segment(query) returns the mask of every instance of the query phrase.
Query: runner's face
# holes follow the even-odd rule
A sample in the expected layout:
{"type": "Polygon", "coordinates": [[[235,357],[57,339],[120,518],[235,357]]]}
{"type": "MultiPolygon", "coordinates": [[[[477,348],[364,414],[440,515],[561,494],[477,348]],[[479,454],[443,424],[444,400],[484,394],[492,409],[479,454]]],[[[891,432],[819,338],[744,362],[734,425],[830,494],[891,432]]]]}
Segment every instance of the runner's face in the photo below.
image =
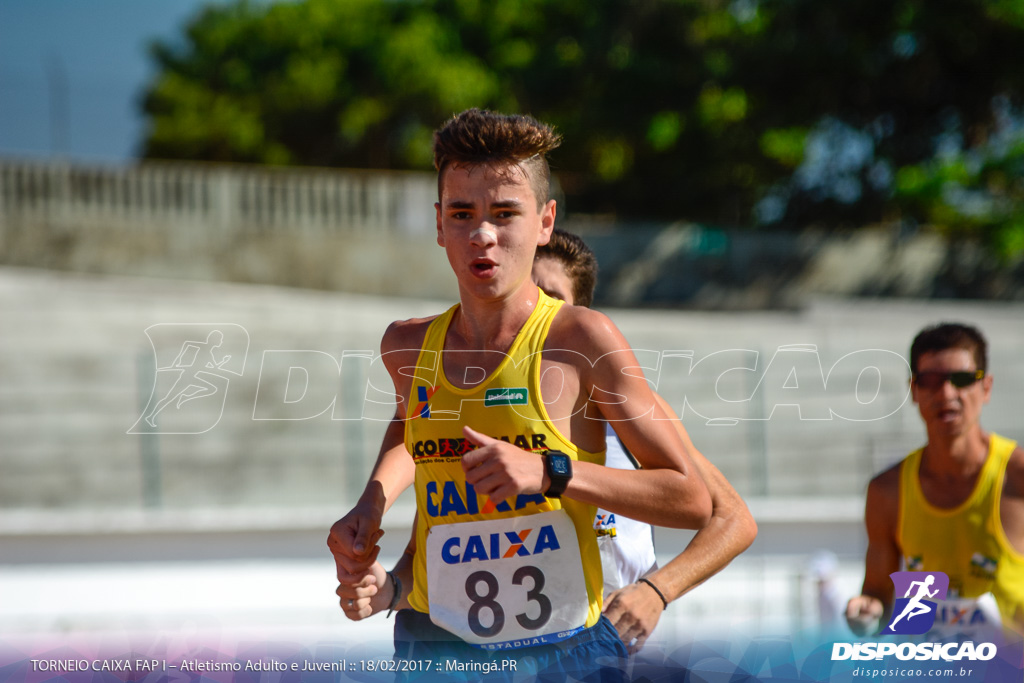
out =
{"type": "Polygon", "coordinates": [[[533,281],[548,295],[562,300],[571,305],[574,303],[572,282],[563,265],[558,259],[545,257],[534,260],[532,272],[533,281]]]}
{"type": "Polygon", "coordinates": [[[552,199],[538,210],[536,198],[528,178],[519,166],[476,165],[472,166],[451,166],[444,171],[440,202],[436,203],[438,244],[443,246],[463,292],[469,291],[482,298],[501,298],[515,291],[529,280],[536,247],[547,243],[554,225],[555,203],[552,199]]]}
{"type": "MultiPolygon", "coordinates": [[[[966,387],[958,388],[948,381],[936,389],[926,389],[915,381],[912,385],[912,394],[930,434],[934,433],[952,436],[962,434],[979,424],[982,407],[989,401],[993,378],[986,376],[966,387]]],[[[917,373],[940,372],[944,373],[965,371],[974,372],[977,368],[973,353],[966,349],[952,348],[940,351],[923,353],[918,360],[917,373]]]]}

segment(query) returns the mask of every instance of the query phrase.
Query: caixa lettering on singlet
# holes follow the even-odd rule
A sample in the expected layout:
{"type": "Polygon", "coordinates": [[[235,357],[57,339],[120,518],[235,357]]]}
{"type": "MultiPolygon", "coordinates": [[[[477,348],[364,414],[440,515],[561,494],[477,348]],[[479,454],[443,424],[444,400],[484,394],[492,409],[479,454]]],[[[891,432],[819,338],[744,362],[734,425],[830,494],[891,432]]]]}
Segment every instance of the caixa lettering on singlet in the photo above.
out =
{"type": "Polygon", "coordinates": [[[572,521],[562,509],[542,513],[491,520],[434,525],[427,538],[428,595],[431,621],[470,643],[493,649],[556,642],[579,630],[586,622],[589,604],[578,541],[572,521]]]}
{"type": "Polygon", "coordinates": [[[472,484],[448,480],[443,482],[430,481],[425,484],[426,500],[426,512],[429,517],[446,517],[453,514],[462,515],[483,513],[520,511],[529,505],[543,505],[547,499],[541,494],[520,494],[514,498],[496,504],[488,498],[478,496],[472,484]]]}

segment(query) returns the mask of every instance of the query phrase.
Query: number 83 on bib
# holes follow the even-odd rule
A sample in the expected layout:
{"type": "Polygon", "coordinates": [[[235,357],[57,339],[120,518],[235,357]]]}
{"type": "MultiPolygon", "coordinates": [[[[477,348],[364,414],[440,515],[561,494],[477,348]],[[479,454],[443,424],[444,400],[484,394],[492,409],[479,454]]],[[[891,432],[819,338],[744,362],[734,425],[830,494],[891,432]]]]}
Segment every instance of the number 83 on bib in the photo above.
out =
{"type": "Polygon", "coordinates": [[[431,621],[470,643],[490,647],[508,648],[557,642],[577,632],[586,622],[589,604],[578,542],[572,521],[561,509],[538,514],[483,521],[446,524],[433,526],[427,539],[428,594],[431,621]]]}

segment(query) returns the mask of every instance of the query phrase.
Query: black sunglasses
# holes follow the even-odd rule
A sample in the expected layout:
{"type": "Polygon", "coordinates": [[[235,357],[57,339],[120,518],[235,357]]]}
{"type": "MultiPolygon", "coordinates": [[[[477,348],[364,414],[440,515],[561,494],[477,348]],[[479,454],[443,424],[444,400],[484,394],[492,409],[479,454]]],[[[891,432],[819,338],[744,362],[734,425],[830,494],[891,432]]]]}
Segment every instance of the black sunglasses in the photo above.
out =
{"type": "Polygon", "coordinates": [[[916,373],[913,377],[913,382],[919,387],[926,390],[937,390],[944,386],[948,380],[955,388],[966,388],[985,376],[985,370],[977,370],[975,371],[964,371],[950,372],[928,371],[916,373]]]}

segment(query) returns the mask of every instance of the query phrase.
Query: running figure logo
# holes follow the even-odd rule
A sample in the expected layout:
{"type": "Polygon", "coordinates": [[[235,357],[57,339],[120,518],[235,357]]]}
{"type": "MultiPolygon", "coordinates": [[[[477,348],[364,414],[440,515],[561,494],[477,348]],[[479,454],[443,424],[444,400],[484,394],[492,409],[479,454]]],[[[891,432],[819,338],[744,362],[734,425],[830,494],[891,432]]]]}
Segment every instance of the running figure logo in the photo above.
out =
{"type": "Polygon", "coordinates": [[[128,433],[194,434],[206,432],[218,423],[222,416],[231,375],[242,376],[250,338],[245,328],[232,324],[203,325],[191,324],[161,324],[147,328],[146,333],[153,347],[155,366],[150,365],[149,372],[153,374],[152,391],[142,414],[128,433]]]}
{"type": "Polygon", "coordinates": [[[936,618],[937,601],[945,600],[947,595],[949,580],[944,572],[895,572],[890,575],[895,587],[895,594],[904,596],[896,598],[892,613],[893,618],[880,635],[896,634],[911,635],[924,634],[932,628],[936,618]]]}

